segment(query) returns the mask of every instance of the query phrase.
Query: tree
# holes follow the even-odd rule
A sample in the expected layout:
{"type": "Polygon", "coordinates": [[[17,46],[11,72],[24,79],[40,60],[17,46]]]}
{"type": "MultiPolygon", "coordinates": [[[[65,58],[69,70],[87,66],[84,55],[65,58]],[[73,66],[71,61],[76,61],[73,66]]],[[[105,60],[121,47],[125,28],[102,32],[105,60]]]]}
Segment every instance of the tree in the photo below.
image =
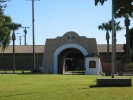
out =
{"type": "MultiPolygon", "coordinates": [[[[129,28],[130,38],[130,50],[132,50],[133,48],[133,28],[131,28],[130,30],[129,28]]],[[[126,54],[126,44],[124,44],[123,46],[123,50],[125,51],[126,54]]],[[[126,36],[126,35],[125,34],[125,36],[126,36]]]]}
{"type": "MultiPolygon", "coordinates": [[[[128,14],[129,17],[132,17],[133,7],[133,3],[132,5],[133,1],[133,0],[128,0],[128,2],[125,0],[113,0],[114,12],[115,18],[117,18],[124,17],[126,13],[127,14],[128,14]]],[[[95,5],[101,4],[102,5],[108,0],[95,0],[95,5]]]]}
{"type": "MultiPolygon", "coordinates": [[[[109,60],[109,38],[110,38],[108,30],[109,31],[111,32],[112,30],[112,20],[110,20],[110,21],[106,23],[101,23],[103,24],[98,26],[99,31],[101,29],[102,30],[106,30],[106,34],[107,46],[107,57],[109,60]]],[[[119,25],[121,23],[119,22],[114,21],[114,26],[115,32],[114,36],[115,40],[114,41],[116,46],[116,31],[122,30],[124,28],[119,25]]]]}
{"type": "Polygon", "coordinates": [[[133,63],[129,63],[125,65],[123,70],[127,72],[129,72],[133,71],[133,63]]]}
{"type": "Polygon", "coordinates": [[[0,18],[1,18],[7,5],[2,3],[7,2],[4,0],[0,0],[0,18]]]}
{"type": "Polygon", "coordinates": [[[0,46],[2,47],[2,51],[4,51],[4,50],[9,43],[10,39],[11,38],[7,39],[7,37],[10,37],[10,30],[7,26],[11,23],[11,18],[8,16],[4,15],[4,10],[6,6],[7,5],[2,5],[2,3],[6,2],[2,0],[0,2],[0,46]]]}
{"type": "Polygon", "coordinates": [[[131,62],[133,62],[133,50],[131,50],[131,62]]]}
{"type": "Polygon", "coordinates": [[[133,0],[128,0],[128,2],[125,0],[113,0],[114,10],[114,14],[115,18],[119,18],[124,17],[125,19],[125,15],[128,15],[128,17],[132,17],[133,7],[132,2],[133,4],[133,0]]]}
{"type": "MultiPolygon", "coordinates": [[[[130,37],[129,28],[130,22],[129,17],[133,17],[132,15],[133,9],[133,0],[128,0],[128,2],[125,0],[113,0],[114,14],[115,18],[116,18],[124,17],[125,18],[124,23],[125,21],[126,31],[126,45],[127,43],[126,48],[126,52],[127,50],[126,55],[126,62],[129,63],[131,59],[130,58],[130,37]]],[[[102,6],[104,3],[104,2],[108,1],[106,0],[95,0],[95,5],[98,5],[100,3],[102,6]]]]}
{"type": "Polygon", "coordinates": [[[132,28],[129,30],[130,34],[130,49],[133,50],[133,28],[132,28]]]}
{"type": "Polygon", "coordinates": [[[19,29],[21,26],[21,24],[19,24],[12,22],[9,26],[10,29],[14,32],[14,31],[19,29]]]}
{"type": "Polygon", "coordinates": [[[17,30],[20,26],[21,28],[21,24],[17,24],[12,22],[9,26],[9,28],[13,31],[12,35],[13,45],[13,73],[15,73],[15,68],[16,70],[15,65],[15,38],[16,40],[15,34],[15,30],[17,30]]]}
{"type": "Polygon", "coordinates": [[[110,39],[109,32],[107,31],[111,31],[111,27],[110,22],[107,23],[101,23],[103,24],[98,26],[99,31],[101,29],[102,30],[106,30],[106,34],[107,46],[107,62],[109,58],[109,37],[110,39]]]}
{"type": "Polygon", "coordinates": [[[1,23],[0,26],[0,46],[2,47],[2,51],[4,51],[7,46],[9,45],[10,39],[10,33],[11,31],[8,26],[11,24],[11,18],[9,16],[3,15],[2,16],[0,22],[1,23]]]}
{"type": "Polygon", "coordinates": [[[11,30],[15,31],[17,29],[20,27],[21,27],[21,25],[16,23],[13,23],[10,16],[8,16],[4,15],[4,10],[6,6],[7,5],[2,5],[1,3],[5,2],[6,1],[2,0],[0,2],[0,41],[0,45],[2,49],[2,52],[4,52],[5,48],[9,45],[10,41],[10,36],[11,30]]]}
{"type": "Polygon", "coordinates": [[[108,0],[95,0],[95,5],[98,5],[99,2],[102,6],[104,3],[105,2],[108,0]]]}
{"type": "Polygon", "coordinates": [[[125,23],[126,29],[126,36],[125,34],[126,38],[126,52],[127,50],[126,55],[126,63],[129,63],[131,61],[130,52],[130,34],[129,29],[130,21],[128,15],[126,13],[124,23],[125,23]]]}
{"type": "Polygon", "coordinates": [[[17,30],[20,26],[21,28],[21,24],[14,23],[12,22],[10,17],[5,15],[4,16],[3,14],[2,19],[0,22],[2,23],[0,27],[0,44],[2,48],[3,53],[5,49],[9,44],[10,42],[10,35],[12,29],[13,33],[16,29],[17,30]]]}

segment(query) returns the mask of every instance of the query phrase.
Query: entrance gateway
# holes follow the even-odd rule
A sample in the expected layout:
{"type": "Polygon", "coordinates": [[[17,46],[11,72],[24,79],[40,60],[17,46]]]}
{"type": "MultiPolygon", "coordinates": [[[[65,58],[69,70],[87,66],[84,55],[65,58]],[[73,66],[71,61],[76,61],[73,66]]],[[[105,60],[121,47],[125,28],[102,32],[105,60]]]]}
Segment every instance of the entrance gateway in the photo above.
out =
{"type": "Polygon", "coordinates": [[[46,43],[45,45],[43,58],[42,67],[42,73],[47,74],[66,74],[66,72],[73,71],[81,71],[85,73],[83,74],[95,75],[99,75],[100,73],[100,68],[101,62],[99,57],[99,53],[97,49],[97,45],[96,40],[95,38],[88,38],[84,36],[80,36],[75,32],[71,31],[66,33],[61,37],[58,37],[54,39],[46,39],[46,43]]]}

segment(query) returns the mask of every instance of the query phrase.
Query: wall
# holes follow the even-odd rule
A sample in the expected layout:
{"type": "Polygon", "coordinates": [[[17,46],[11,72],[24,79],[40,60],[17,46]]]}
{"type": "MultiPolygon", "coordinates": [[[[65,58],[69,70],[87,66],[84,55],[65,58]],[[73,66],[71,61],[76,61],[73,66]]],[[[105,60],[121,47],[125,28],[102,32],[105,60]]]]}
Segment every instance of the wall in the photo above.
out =
{"type": "MultiPolygon", "coordinates": [[[[33,54],[31,53],[32,54],[25,53],[27,54],[15,54],[15,59],[16,57],[15,62],[16,70],[32,70],[33,68],[33,54]]],[[[4,55],[0,57],[0,69],[3,70],[13,70],[13,54],[4,54],[4,55]]],[[[36,66],[37,68],[42,66],[42,60],[43,54],[39,54],[37,55],[36,53],[35,57],[36,55],[36,66]],[[38,61],[37,59],[38,57],[38,61]]]]}
{"type": "Polygon", "coordinates": [[[100,58],[98,57],[86,57],[85,61],[86,69],[85,74],[94,75],[99,75],[100,69],[100,58]],[[96,61],[96,68],[89,68],[89,61],[96,61]]]}
{"type": "MultiPolygon", "coordinates": [[[[111,63],[107,63],[103,62],[101,63],[102,65],[103,72],[111,72],[112,68],[112,64],[111,63]]],[[[123,69],[125,65],[125,63],[118,63],[117,65],[116,63],[115,72],[116,73],[120,71],[123,71],[123,69]]]]}
{"type": "MultiPolygon", "coordinates": [[[[88,53],[92,53],[93,51],[93,53],[98,54],[96,39],[94,38],[87,38],[83,36],[79,36],[77,33],[73,32],[69,32],[65,33],[62,37],[58,37],[54,39],[46,39],[45,49],[43,57],[42,68],[43,73],[46,73],[47,75],[49,68],[51,69],[51,73],[57,73],[58,69],[57,70],[58,65],[55,61],[54,63],[55,58],[57,61],[57,56],[58,56],[60,52],[59,51],[57,55],[56,50],[62,46],[66,45],[66,44],[70,45],[69,44],[71,45],[72,44],[76,44],[83,47],[88,53]],[[71,35],[71,39],[70,38],[71,35]],[[69,41],[71,40],[71,42],[69,41]],[[55,56],[56,54],[56,58],[55,56]]],[[[68,46],[70,48],[72,47],[70,46],[70,47],[68,46]]],[[[88,54],[84,55],[85,56],[88,54]]],[[[73,46],[72,48],[74,48],[73,46]]]]}

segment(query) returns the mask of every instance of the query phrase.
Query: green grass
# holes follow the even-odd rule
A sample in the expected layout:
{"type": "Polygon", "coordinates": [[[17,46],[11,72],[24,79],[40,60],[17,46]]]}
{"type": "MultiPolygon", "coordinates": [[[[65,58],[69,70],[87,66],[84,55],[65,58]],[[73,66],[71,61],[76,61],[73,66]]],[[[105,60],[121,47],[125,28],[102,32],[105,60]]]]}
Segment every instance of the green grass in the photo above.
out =
{"type": "MultiPolygon", "coordinates": [[[[96,84],[96,78],[103,77],[108,77],[106,76],[101,76],[81,75],[56,75],[36,74],[0,74],[0,100],[133,100],[133,87],[89,87],[91,86],[95,86],[96,84]]],[[[132,82],[133,80],[133,76],[116,76],[114,77],[128,78],[132,78],[132,82]]]]}

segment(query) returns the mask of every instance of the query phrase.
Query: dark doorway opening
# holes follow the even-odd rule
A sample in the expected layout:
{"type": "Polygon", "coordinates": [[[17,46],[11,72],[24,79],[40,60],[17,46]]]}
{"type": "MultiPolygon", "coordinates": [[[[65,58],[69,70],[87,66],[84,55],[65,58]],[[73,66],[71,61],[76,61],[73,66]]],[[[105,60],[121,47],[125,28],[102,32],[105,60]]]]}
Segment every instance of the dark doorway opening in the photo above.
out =
{"type": "Polygon", "coordinates": [[[61,74],[84,74],[84,56],[80,50],[73,48],[69,48],[64,50],[59,54],[58,59],[58,73],[61,74]]]}

